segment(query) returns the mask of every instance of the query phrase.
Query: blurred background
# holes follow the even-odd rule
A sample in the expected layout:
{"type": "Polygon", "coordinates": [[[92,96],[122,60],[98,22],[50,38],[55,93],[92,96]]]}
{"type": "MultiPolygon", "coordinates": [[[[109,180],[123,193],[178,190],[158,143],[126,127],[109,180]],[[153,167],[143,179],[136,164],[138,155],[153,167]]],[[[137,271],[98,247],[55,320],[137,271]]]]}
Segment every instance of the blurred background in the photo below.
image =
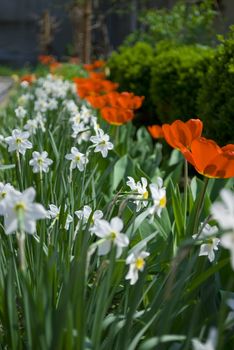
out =
{"type": "MultiPolygon", "coordinates": [[[[151,32],[157,27],[155,32],[159,32],[159,26],[163,26],[156,11],[164,8],[169,10],[170,18],[165,16],[164,20],[168,21],[172,20],[171,30],[176,30],[178,25],[175,20],[179,13],[181,17],[181,27],[188,14],[191,6],[209,3],[209,10],[204,12],[200,29],[200,37],[207,36],[207,32],[212,29],[216,33],[225,33],[234,21],[234,0],[201,1],[193,0],[181,1],[169,0],[52,0],[0,0],[0,64],[8,64],[19,68],[27,64],[35,64],[39,54],[53,55],[61,61],[68,56],[77,56],[83,61],[87,62],[96,57],[106,58],[115,49],[127,39],[133,43],[137,36],[151,32]],[[172,9],[182,3],[186,6],[184,19],[181,11],[172,9]],[[207,27],[208,23],[210,27],[208,31],[207,27]],[[210,13],[211,7],[214,12],[210,13]],[[211,16],[213,28],[211,25],[211,16]]],[[[161,28],[161,36],[166,29],[161,28]]],[[[146,37],[141,39],[146,41],[150,39],[146,37]]],[[[157,41],[156,34],[152,39],[157,41]]],[[[185,23],[183,28],[187,30],[185,23]]],[[[211,39],[215,42],[215,36],[211,39]]]]}

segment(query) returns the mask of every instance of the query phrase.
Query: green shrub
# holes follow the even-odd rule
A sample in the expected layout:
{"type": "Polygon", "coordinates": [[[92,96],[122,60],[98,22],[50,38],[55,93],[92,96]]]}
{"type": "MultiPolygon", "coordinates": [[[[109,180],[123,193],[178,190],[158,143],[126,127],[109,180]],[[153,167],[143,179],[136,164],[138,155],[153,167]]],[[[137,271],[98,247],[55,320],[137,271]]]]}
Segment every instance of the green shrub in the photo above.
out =
{"type": "Polygon", "coordinates": [[[153,63],[151,75],[152,75],[151,90],[152,100],[156,108],[158,116],[161,122],[171,122],[176,119],[186,120],[197,116],[197,99],[199,90],[201,87],[204,76],[213,57],[213,49],[200,46],[181,46],[161,51],[155,58],[153,63]]]}
{"type": "Polygon", "coordinates": [[[144,30],[139,30],[129,35],[125,40],[125,45],[130,45],[140,40],[148,42],[153,46],[162,40],[170,40],[180,44],[186,44],[199,43],[205,45],[213,43],[215,41],[214,28],[214,21],[218,14],[218,13],[215,9],[214,0],[204,0],[198,3],[191,3],[183,1],[179,1],[170,9],[163,8],[161,9],[151,9],[142,12],[139,18],[139,21],[144,28],[144,30]]]}
{"type": "Polygon", "coordinates": [[[200,90],[198,102],[199,107],[200,117],[204,120],[206,136],[214,139],[222,145],[230,142],[234,142],[233,124],[234,122],[234,26],[232,26],[230,31],[226,40],[221,37],[222,43],[218,48],[207,75],[204,81],[202,89],[200,90]]]}
{"type": "Polygon", "coordinates": [[[151,46],[142,42],[138,42],[135,46],[131,47],[120,47],[119,52],[114,52],[108,61],[108,66],[110,70],[110,79],[120,84],[120,91],[129,91],[133,92],[138,95],[145,96],[145,99],[142,110],[144,115],[148,120],[147,115],[152,114],[152,102],[149,94],[151,78],[151,68],[153,61],[154,54],[153,50],[151,46]]]}

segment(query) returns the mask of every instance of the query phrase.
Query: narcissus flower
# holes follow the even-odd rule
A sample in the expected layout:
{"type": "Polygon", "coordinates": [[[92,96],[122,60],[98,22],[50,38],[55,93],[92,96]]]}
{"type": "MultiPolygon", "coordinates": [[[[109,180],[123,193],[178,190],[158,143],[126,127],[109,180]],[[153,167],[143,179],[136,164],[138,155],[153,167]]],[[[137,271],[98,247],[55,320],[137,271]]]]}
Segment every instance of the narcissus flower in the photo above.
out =
{"type": "Polygon", "coordinates": [[[192,141],[197,138],[201,136],[203,125],[202,121],[198,119],[191,119],[186,122],[179,120],[174,121],[171,125],[167,124],[163,124],[162,127],[164,137],[168,144],[172,147],[181,151],[185,152],[187,150],[185,149],[190,149],[192,141]]]}
{"type": "Polygon", "coordinates": [[[153,126],[148,126],[147,128],[150,134],[154,139],[163,138],[164,136],[163,130],[161,126],[157,125],[151,125],[153,126]]]}
{"type": "Polygon", "coordinates": [[[5,183],[0,182],[0,201],[2,201],[5,197],[6,199],[6,197],[10,191],[14,190],[13,186],[12,185],[8,183],[4,184],[5,183]]]}
{"type": "MultiPolygon", "coordinates": [[[[215,258],[215,254],[214,251],[218,250],[218,246],[220,242],[220,239],[216,238],[215,236],[218,232],[218,227],[216,226],[211,226],[207,224],[203,227],[202,231],[199,236],[196,234],[192,236],[195,239],[199,238],[198,239],[202,241],[202,243],[200,249],[199,256],[207,256],[210,262],[213,262],[215,258]]],[[[201,223],[201,226],[203,226],[203,223],[201,223]]]]}
{"type": "Polygon", "coordinates": [[[101,152],[103,158],[106,158],[108,154],[108,151],[113,149],[114,146],[113,145],[109,140],[109,135],[103,133],[105,132],[101,129],[99,129],[96,136],[94,136],[90,137],[90,140],[95,146],[94,152],[101,152]]]}
{"type": "Polygon", "coordinates": [[[153,183],[149,185],[150,190],[153,201],[153,205],[150,209],[150,214],[152,215],[156,213],[160,218],[162,210],[166,205],[166,189],[167,188],[163,187],[163,182],[162,178],[158,177],[157,179],[157,183],[153,183]]]}
{"type": "Polygon", "coordinates": [[[128,176],[128,180],[126,183],[131,189],[132,191],[136,192],[136,195],[134,194],[135,195],[129,198],[136,198],[133,203],[137,204],[136,205],[136,212],[138,212],[143,206],[143,208],[147,206],[148,205],[148,201],[147,200],[149,196],[149,193],[147,187],[148,183],[146,178],[142,177],[141,176],[141,181],[139,181],[136,183],[134,179],[132,177],[128,176]],[[144,200],[145,198],[145,202],[144,200]]]}
{"type": "Polygon", "coordinates": [[[85,166],[88,162],[88,158],[75,147],[72,147],[71,149],[71,153],[66,155],[65,158],[69,160],[71,160],[71,166],[70,166],[72,170],[76,168],[78,168],[81,172],[85,170],[84,169],[85,166]]]}
{"type": "Polygon", "coordinates": [[[34,151],[32,154],[33,158],[29,161],[29,164],[33,167],[33,171],[34,173],[45,172],[45,173],[49,171],[49,167],[53,162],[52,160],[48,158],[48,154],[45,150],[41,153],[34,151]]]}
{"type": "Polygon", "coordinates": [[[92,211],[91,207],[87,205],[85,205],[82,210],[75,211],[75,215],[78,217],[79,221],[83,223],[83,224],[87,224],[87,223],[91,215],[91,227],[96,224],[98,220],[102,219],[103,215],[103,213],[101,210],[97,210],[93,212],[92,211]]]}
{"type": "Polygon", "coordinates": [[[134,252],[129,255],[126,260],[126,264],[130,265],[129,266],[129,270],[125,278],[130,280],[130,284],[133,285],[137,282],[138,278],[138,275],[139,271],[143,271],[144,270],[145,262],[145,258],[146,258],[150,255],[148,252],[144,251],[139,251],[141,252],[134,252]]]}
{"type": "MultiPolygon", "coordinates": [[[[59,221],[60,213],[60,209],[62,208],[55,206],[57,205],[51,204],[49,206],[49,210],[47,212],[47,218],[54,219],[53,223],[55,223],[58,219],[59,221]]],[[[66,214],[66,219],[64,228],[66,229],[64,230],[69,230],[70,223],[73,221],[73,217],[69,214],[66,214]]],[[[65,213],[67,208],[67,207],[65,204],[65,213]]]]}
{"type": "Polygon", "coordinates": [[[216,349],[217,339],[217,330],[214,328],[212,328],[209,333],[207,341],[204,343],[202,343],[199,339],[195,338],[192,339],[193,350],[214,350],[216,349]]]}
{"type": "Polygon", "coordinates": [[[111,219],[110,224],[108,221],[104,220],[98,220],[94,226],[93,225],[92,231],[95,235],[102,239],[99,244],[98,247],[98,252],[99,256],[108,254],[110,251],[113,244],[116,248],[116,255],[117,259],[122,253],[123,248],[128,246],[129,242],[129,238],[123,233],[121,233],[121,232],[123,228],[123,222],[120,218],[116,217],[115,217],[111,219]]]}
{"type": "Polygon", "coordinates": [[[220,147],[212,140],[207,139],[203,137],[195,139],[191,142],[190,150],[182,150],[182,152],[185,157],[196,169],[199,173],[207,177],[216,178],[229,178],[234,176],[234,145],[230,144],[223,147],[220,147]]]}
{"type": "Polygon", "coordinates": [[[19,217],[21,216],[22,221],[25,232],[31,234],[35,233],[36,229],[36,220],[42,219],[46,218],[47,213],[43,206],[37,203],[33,203],[36,194],[35,189],[31,187],[22,192],[17,191],[14,189],[10,189],[6,197],[1,201],[0,206],[0,215],[4,215],[4,225],[6,234],[10,234],[14,232],[18,229],[19,223],[19,217]]]}
{"type": "Polygon", "coordinates": [[[225,233],[221,237],[220,242],[221,246],[230,251],[231,259],[231,266],[234,271],[234,193],[230,190],[224,189],[220,192],[221,202],[215,202],[211,207],[211,213],[213,217],[218,223],[220,227],[225,233]]]}
{"type": "Polygon", "coordinates": [[[21,106],[20,106],[15,109],[15,113],[17,117],[17,118],[21,119],[24,119],[25,115],[26,117],[27,111],[21,106]]]}
{"type": "Polygon", "coordinates": [[[32,144],[28,139],[30,135],[28,132],[23,132],[17,129],[14,129],[12,132],[12,136],[6,137],[5,140],[9,147],[8,146],[8,151],[11,152],[15,151],[20,153],[23,155],[25,154],[26,150],[26,149],[30,149],[32,148],[32,144]]]}

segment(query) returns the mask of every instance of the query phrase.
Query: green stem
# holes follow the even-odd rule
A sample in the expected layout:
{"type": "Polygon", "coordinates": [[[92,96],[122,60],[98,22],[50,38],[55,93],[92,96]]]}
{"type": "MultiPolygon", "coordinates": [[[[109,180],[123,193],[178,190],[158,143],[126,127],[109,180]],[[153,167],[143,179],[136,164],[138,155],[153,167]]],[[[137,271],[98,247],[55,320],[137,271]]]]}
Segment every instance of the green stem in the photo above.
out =
{"type": "Polygon", "coordinates": [[[199,221],[203,207],[204,203],[204,199],[206,191],[208,185],[209,179],[208,177],[205,177],[205,179],[203,187],[201,192],[200,195],[197,207],[196,215],[195,217],[193,230],[193,234],[196,234],[198,230],[199,221]]]}
{"type": "Polygon", "coordinates": [[[20,191],[23,191],[23,187],[22,174],[21,164],[20,160],[20,156],[18,151],[16,151],[17,162],[18,176],[19,174],[18,179],[19,183],[20,191]]]}
{"type": "Polygon", "coordinates": [[[41,197],[41,201],[44,205],[44,200],[43,185],[43,177],[42,170],[40,170],[40,187],[41,197]]]}
{"type": "Polygon", "coordinates": [[[184,232],[186,232],[187,213],[187,209],[188,195],[188,163],[186,159],[185,158],[184,169],[184,232]]]}
{"type": "Polygon", "coordinates": [[[18,215],[18,221],[19,233],[17,233],[18,248],[19,258],[19,263],[20,269],[23,273],[25,271],[26,267],[25,248],[25,239],[24,220],[24,216],[22,210],[19,210],[18,215]]]}

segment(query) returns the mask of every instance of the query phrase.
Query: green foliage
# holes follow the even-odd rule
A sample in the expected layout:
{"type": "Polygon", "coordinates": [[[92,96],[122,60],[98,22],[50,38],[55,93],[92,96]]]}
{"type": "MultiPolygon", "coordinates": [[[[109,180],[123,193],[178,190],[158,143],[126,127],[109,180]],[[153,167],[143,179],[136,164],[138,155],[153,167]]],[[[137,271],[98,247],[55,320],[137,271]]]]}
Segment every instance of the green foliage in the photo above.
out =
{"type": "Polygon", "coordinates": [[[233,93],[234,89],[234,27],[233,25],[225,41],[223,37],[221,37],[221,43],[218,48],[207,75],[204,81],[203,86],[199,94],[199,114],[205,125],[205,131],[208,137],[213,138],[222,145],[230,142],[234,142],[233,128],[234,112],[234,97],[233,93]]]}
{"type": "Polygon", "coordinates": [[[155,57],[152,68],[152,75],[151,90],[152,100],[156,108],[158,116],[161,122],[171,122],[176,119],[186,120],[197,116],[197,96],[206,72],[213,56],[213,50],[209,48],[198,46],[180,46],[182,47],[172,48],[168,50],[163,50],[155,57]]]}
{"type": "Polygon", "coordinates": [[[86,73],[81,65],[74,64],[68,63],[63,63],[57,68],[56,69],[56,74],[59,75],[63,76],[66,79],[71,80],[75,77],[83,77],[87,76],[87,73],[86,73]]]}
{"type": "Polygon", "coordinates": [[[128,45],[140,40],[146,41],[147,42],[154,46],[154,45],[162,40],[170,40],[182,44],[190,44],[194,43],[209,44],[214,41],[214,20],[217,15],[217,12],[214,8],[215,2],[212,0],[206,0],[196,4],[191,4],[181,1],[174,5],[173,9],[153,9],[144,11],[139,20],[144,30],[140,30],[132,34],[126,39],[125,44],[128,45]]]}
{"type": "MultiPolygon", "coordinates": [[[[220,247],[214,262],[210,263],[205,256],[199,257],[200,243],[190,237],[196,230],[197,223],[205,220],[209,214],[210,202],[216,199],[222,186],[233,187],[233,178],[228,181],[211,179],[209,183],[195,177],[188,182],[188,203],[185,199],[186,191],[181,173],[184,160],[177,150],[173,152],[170,161],[166,160],[164,147],[160,143],[154,144],[144,128],[139,129],[133,139],[134,129],[130,123],[117,127],[107,125],[103,120],[99,120],[100,125],[110,136],[115,148],[104,158],[93,150],[89,140],[78,145],[72,136],[71,115],[64,107],[64,102],[74,101],[80,109],[82,103],[70,92],[64,97],[58,98],[58,109],[46,113],[44,133],[39,129],[30,138],[34,147],[18,160],[15,154],[8,151],[6,143],[0,140],[0,182],[10,182],[17,189],[22,185],[24,189],[33,186],[37,194],[36,201],[43,204],[46,209],[51,202],[61,207],[59,217],[37,221],[36,234],[26,236],[25,249],[26,269],[22,271],[19,267],[17,242],[19,235],[6,235],[3,218],[0,216],[0,344],[3,349],[90,350],[122,349],[135,350],[192,349],[191,339],[198,336],[204,343],[210,327],[216,327],[219,340],[217,350],[233,348],[233,323],[227,324],[227,317],[230,311],[226,305],[227,299],[233,298],[233,273],[229,267],[230,259],[229,253],[220,247]],[[114,245],[108,254],[99,257],[95,249],[103,241],[89,231],[92,221],[90,216],[87,223],[73,215],[76,209],[81,209],[88,204],[94,209],[102,210],[106,221],[118,215],[124,222],[123,232],[130,238],[130,244],[117,259],[114,245]],[[167,203],[160,216],[149,216],[149,208],[142,208],[138,213],[133,202],[135,194],[126,187],[127,176],[133,176],[136,181],[145,176],[149,183],[155,183],[159,174],[163,177],[167,193],[167,203]],[[128,269],[125,258],[137,248],[147,250],[150,254],[136,284],[132,286],[126,279],[128,269]],[[29,162],[34,150],[46,150],[53,161],[50,170],[41,177],[32,171],[29,162]],[[71,180],[69,163],[65,156],[75,144],[81,152],[89,152],[89,161],[83,173],[74,168],[71,180]],[[74,218],[66,232],[64,227],[68,211],[74,218]]],[[[15,109],[26,89],[19,87],[6,109],[1,112],[1,134],[5,137],[10,135],[13,128],[22,128],[24,122],[15,116],[15,109]]],[[[24,106],[27,110],[26,120],[36,113],[31,98],[24,106]]],[[[35,83],[26,90],[33,95],[37,87],[35,83]]],[[[149,193],[148,202],[151,207],[152,199],[149,193]]]]}
{"type": "Polygon", "coordinates": [[[152,106],[149,94],[151,75],[151,67],[153,60],[153,56],[154,52],[150,45],[142,42],[138,42],[137,44],[132,47],[125,47],[123,46],[119,48],[119,52],[114,52],[108,61],[108,66],[110,69],[110,78],[120,84],[120,90],[125,91],[130,91],[136,94],[141,96],[145,96],[144,107],[145,114],[144,117],[147,118],[147,114],[150,110],[152,106]]]}

